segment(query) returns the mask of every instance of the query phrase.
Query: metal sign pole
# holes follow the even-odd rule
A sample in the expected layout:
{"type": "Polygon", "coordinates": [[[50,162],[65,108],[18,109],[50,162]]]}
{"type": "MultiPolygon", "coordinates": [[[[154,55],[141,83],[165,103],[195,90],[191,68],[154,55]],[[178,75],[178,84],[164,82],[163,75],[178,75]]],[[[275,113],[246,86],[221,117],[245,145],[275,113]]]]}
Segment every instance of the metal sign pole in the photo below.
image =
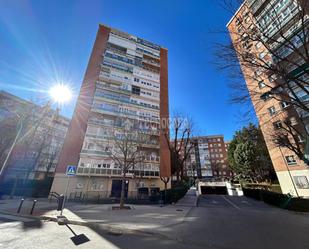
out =
{"type": "Polygon", "coordinates": [[[67,175],[67,182],[65,192],[65,194],[61,210],[61,214],[60,215],[64,214],[63,213],[63,210],[65,206],[65,201],[66,203],[68,189],[69,185],[69,181],[70,177],[71,176],[67,175]]]}

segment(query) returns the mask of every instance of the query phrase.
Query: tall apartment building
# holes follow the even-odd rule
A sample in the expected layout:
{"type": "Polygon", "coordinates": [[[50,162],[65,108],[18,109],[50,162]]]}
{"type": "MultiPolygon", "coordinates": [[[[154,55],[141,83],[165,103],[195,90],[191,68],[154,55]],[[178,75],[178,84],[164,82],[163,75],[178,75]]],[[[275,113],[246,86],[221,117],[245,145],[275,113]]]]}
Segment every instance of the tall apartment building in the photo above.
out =
{"type": "Polygon", "coordinates": [[[43,179],[46,177],[53,177],[60,153],[69,124],[69,119],[59,115],[58,110],[51,109],[50,106],[40,106],[4,91],[0,91],[0,127],[1,131],[0,138],[0,149],[1,153],[0,158],[0,169],[3,164],[7,155],[8,151],[16,136],[20,126],[20,122],[22,122],[22,128],[19,137],[6,165],[3,178],[4,181],[17,178],[21,180],[34,179],[43,179]]]}
{"type": "Polygon", "coordinates": [[[308,106],[309,95],[305,92],[309,90],[308,79],[308,61],[299,53],[294,52],[297,50],[302,51],[304,44],[308,44],[308,4],[301,9],[306,14],[300,15],[300,3],[307,1],[283,0],[245,0],[227,25],[235,49],[238,53],[240,62],[244,59],[242,55],[248,52],[257,55],[253,60],[264,61],[269,65],[277,66],[283,72],[291,78],[305,82],[304,89],[299,88],[294,82],[286,79],[281,75],[269,74],[270,70],[254,69],[243,65],[245,63],[240,63],[256,114],[273,164],[283,192],[301,196],[309,196],[309,167],[289,148],[279,145],[275,138],[277,134],[290,130],[290,133],[286,132],[286,137],[293,146],[305,147],[306,138],[305,131],[309,132],[309,113],[298,108],[294,105],[289,104],[292,97],[298,98],[303,104],[308,106]],[[275,92],[284,91],[286,95],[279,95],[275,92]],[[305,36],[302,30],[307,30],[305,36]],[[297,132],[301,130],[302,136],[297,132]],[[291,96],[293,91],[295,95],[291,96]],[[251,39],[257,37],[261,38],[251,39]]]}
{"type": "Polygon", "coordinates": [[[137,169],[130,169],[127,173],[126,190],[128,195],[134,195],[142,189],[143,193],[152,193],[164,188],[164,184],[159,177],[170,177],[170,156],[166,139],[161,131],[166,128],[160,129],[160,121],[169,117],[168,108],[168,84],[167,49],[138,37],[100,24],[84,78],[73,116],[65,141],[51,191],[59,193],[64,193],[66,182],[66,169],[68,165],[77,165],[77,175],[70,179],[68,194],[74,195],[79,194],[90,196],[100,194],[106,197],[119,197],[120,193],[122,173],[117,164],[104,149],[111,141],[110,134],[117,130],[121,131],[125,125],[124,119],[130,121],[136,131],[140,131],[147,134],[147,142],[143,144],[141,149],[146,156],[143,166],[137,169]]]}
{"type": "Polygon", "coordinates": [[[227,158],[227,148],[226,143],[223,135],[212,135],[210,136],[201,136],[192,138],[193,148],[191,151],[190,156],[186,162],[186,168],[187,176],[194,176],[198,178],[228,179],[233,176],[233,171],[229,168],[227,158]]]}

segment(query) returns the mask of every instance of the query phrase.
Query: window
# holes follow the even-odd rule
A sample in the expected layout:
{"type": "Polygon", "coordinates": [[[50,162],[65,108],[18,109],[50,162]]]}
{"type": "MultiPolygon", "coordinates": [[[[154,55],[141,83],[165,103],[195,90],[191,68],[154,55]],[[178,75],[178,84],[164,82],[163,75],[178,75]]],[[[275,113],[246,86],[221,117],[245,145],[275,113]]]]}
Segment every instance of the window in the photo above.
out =
{"type": "Polygon", "coordinates": [[[283,127],[281,121],[276,121],[278,122],[273,123],[275,129],[281,129],[283,127]]]}
{"type": "Polygon", "coordinates": [[[276,110],[274,106],[272,106],[269,108],[268,109],[270,116],[274,115],[276,112],[276,110]]]}
{"type": "Polygon", "coordinates": [[[254,75],[257,79],[257,77],[261,76],[262,72],[259,70],[258,70],[254,72],[254,75]]]}
{"type": "Polygon", "coordinates": [[[289,103],[285,101],[281,101],[280,104],[281,108],[283,109],[287,108],[290,104],[289,103]]]}
{"type": "Polygon", "coordinates": [[[298,135],[298,141],[301,143],[305,142],[304,138],[300,135],[298,135]]]}
{"type": "Polygon", "coordinates": [[[272,82],[276,80],[277,78],[277,76],[276,75],[272,75],[269,77],[269,81],[272,82]]]}
{"type": "Polygon", "coordinates": [[[292,126],[297,125],[297,121],[295,117],[291,117],[290,119],[290,123],[292,126]]]}
{"type": "Polygon", "coordinates": [[[306,176],[294,176],[294,180],[297,187],[303,189],[307,189],[309,188],[309,184],[308,179],[306,176]]]}
{"type": "MultiPolygon", "coordinates": [[[[309,100],[309,94],[308,94],[303,90],[299,90],[301,91],[296,92],[297,97],[302,101],[306,101],[309,100]]],[[[306,87],[308,91],[309,87],[306,87]]]]}
{"type": "Polygon", "coordinates": [[[262,45],[262,43],[261,42],[257,42],[255,46],[258,50],[262,45]]]}
{"type": "Polygon", "coordinates": [[[87,147],[89,150],[93,150],[95,147],[96,146],[92,143],[89,143],[87,147]]]}
{"type": "Polygon", "coordinates": [[[266,56],[266,52],[263,52],[259,54],[259,58],[262,59],[266,56]]]}
{"type": "Polygon", "coordinates": [[[265,87],[267,85],[262,81],[261,80],[258,84],[258,85],[260,89],[265,87]]]}
{"type": "Polygon", "coordinates": [[[133,94],[140,95],[140,87],[132,85],[132,92],[133,94]]]}
{"type": "Polygon", "coordinates": [[[269,100],[272,96],[273,95],[269,92],[267,92],[263,94],[260,96],[261,99],[265,101],[269,100]]]}
{"type": "Polygon", "coordinates": [[[290,156],[286,156],[285,158],[288,165],[293,165],[297,164],[297,163],[294,156],[292,155],[288,155],[290,156]]]}

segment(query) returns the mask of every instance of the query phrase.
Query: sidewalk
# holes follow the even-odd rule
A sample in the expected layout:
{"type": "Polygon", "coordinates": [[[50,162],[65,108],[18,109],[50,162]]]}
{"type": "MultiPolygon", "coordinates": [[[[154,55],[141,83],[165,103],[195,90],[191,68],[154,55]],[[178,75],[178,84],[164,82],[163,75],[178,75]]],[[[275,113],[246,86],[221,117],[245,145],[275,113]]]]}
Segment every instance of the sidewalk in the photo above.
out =
{"type": "Polygon", "coordinates": [[[197,206],[197,202],[198,198],[196,191],[196,187],[191,187],[183,198],[179,200],[176,204],[176,206],[182,206],[191,207],[195,207],[197,206]]]}
{"type": "MultiPolygon", "coordinates": [[[[118,231],[122,233],[140,233],[153,234],[154,232],[164,234],[164,231],[169,230],[170,227],[183,222],[186,216],[192,207],[196,206],[196,198],[195,189],[190,189],[187,193],[185,197],[180,200],[176,205],[168,205],[162,207],[158,205],[129,205],[132,210],[112,210],[112,206],[117,206],[117,204],[97,204],[89,205],[73,203],[69,203],[64,210],[63,214],[69,220],[67,221],[71,224],[88,226],[93,228],[108,231],[118,231]]],[[[38,202],[34,212],[34,215],[43,219],[49,219],[57,222],[57,216],[61,213],[55,209],[57,205],[55,202],[50,203],[46,200],[38,200],[38,202]]],[[[15,215],[20,201],[18,200],[0,200],[0,212],[5,213],[10,213],[15,215]]],[[[25,201],[20,215],[28,216],[33,202],[29,201],[25,201]]]]}

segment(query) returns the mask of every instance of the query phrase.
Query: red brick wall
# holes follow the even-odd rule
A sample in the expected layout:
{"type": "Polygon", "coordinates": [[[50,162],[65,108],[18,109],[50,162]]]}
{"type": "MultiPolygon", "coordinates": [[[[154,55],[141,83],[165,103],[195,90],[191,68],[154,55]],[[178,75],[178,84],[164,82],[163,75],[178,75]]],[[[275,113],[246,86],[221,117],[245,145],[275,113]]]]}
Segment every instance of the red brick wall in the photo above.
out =
{"type": "Polygon", "coordinates": [[[56,173],[64,173],[68,164],[77,165],[79,160],[79,155],[82,148],[84,138],[87,127],[87,123],[89,114],[91,107],[95,89],[95,83],[98,78],[100,70],[100,65],[102,61],[103,57],[102,56],[107,44],[108,37],[111,29],[100,24],[97,34],[96,38],[83,81],[80,92],[75,109],[64,143],[56,170],[56,173]]]}
{"type": "MultiPolygon", "coordinates": [[[[162,120],[165,119],[167,120],[169,117],[168,93],[168,72],[167,53],[167,49],[161,48],[160,53],[160,112],[161,126],[162,124],[162,120]]],[[[160,176],[164,177],[168,177],[171,176],[170,151],[169,153],[169,151],[167,142],[163,132],[161,132],[160,137],[160,176]]],[[[166,131],[168,131],[168,127],[164,127],[166,131]]]]}

